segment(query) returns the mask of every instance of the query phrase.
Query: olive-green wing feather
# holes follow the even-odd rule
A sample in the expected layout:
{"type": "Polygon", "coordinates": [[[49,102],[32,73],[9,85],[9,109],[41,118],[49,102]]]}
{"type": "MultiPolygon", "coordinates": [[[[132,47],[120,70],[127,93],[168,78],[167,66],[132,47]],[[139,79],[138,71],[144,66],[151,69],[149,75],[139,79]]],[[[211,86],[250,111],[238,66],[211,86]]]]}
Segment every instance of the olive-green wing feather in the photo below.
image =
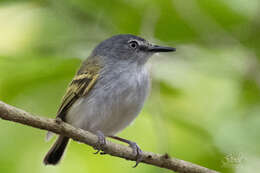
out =
{"type": "Polygon", "coordinates": [[[62,103],[57,113],[57,117],[61,118],[64,122],[65,121],[65,117],[67,112],[75,102],[77,99],[83,96],[86,96],[91,89],[93,87],[97,80],[99,75],[99,71],[101,67],[97,60],[92,58],[85,61],[82,65],[75,77],[74,77],[67,90],[65,95],[62,100],[62,103]]]}
{"type": "Polygon", "coordinates": [[[79,98],[86,95],[93,86],[95,83],[98,77],[97,73],[96,75],[89,74],[87,73],[88,74],[83,74],[75,77],[69,86],[64,97],[62,101],[62,103],[58,111],[57,116],[63,120],[64,120],[66,114],[68,110],[73,104],[79,98]]]}

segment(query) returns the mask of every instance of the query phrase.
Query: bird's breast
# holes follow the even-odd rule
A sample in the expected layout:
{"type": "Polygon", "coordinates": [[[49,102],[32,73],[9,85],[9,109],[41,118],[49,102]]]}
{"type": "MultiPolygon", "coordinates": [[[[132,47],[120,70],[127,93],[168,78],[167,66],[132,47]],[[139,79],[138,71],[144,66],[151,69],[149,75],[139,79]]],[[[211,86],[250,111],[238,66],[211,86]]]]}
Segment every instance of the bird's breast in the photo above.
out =
{"type": "Polygon", "coordinates": [[[94,132],[98,131],[98,130],[102,132],[106,135],[113,135],[120,131],[130,124],[134,120],[141,110],[143,106],[145,100],[148,94],[150,86],[150,82],[149,73],[146,68],[139,68],[141,69],[128,70],[122,71],[117,73],[112,71],[102,76],[93,88],[87,97],[82,99],[74,104],[70,112],[70,122],[78,127],[94,132]]]}

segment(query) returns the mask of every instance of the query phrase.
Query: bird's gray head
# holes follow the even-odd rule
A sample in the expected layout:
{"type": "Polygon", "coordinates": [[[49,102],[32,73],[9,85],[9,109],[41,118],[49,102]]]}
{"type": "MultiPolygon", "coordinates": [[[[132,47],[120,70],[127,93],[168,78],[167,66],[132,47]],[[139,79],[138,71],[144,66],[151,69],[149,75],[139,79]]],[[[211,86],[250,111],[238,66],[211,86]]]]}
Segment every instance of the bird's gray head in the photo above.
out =
{"type": "Polygon", "coordinates": [[[150,43],[144,39],[130,34],[123,34],[119,35],[116,35],[109,38],[100,43],[94,50],[92,53],[93,56],[99,56],[104,58],[105,60],[120,61],[122,60],[130,62],[136,62],[139,64],[145,64],[149,57],[158,52],[166,52],[175,51],[175,48],[162,46],[154,45],[150,43]]]}

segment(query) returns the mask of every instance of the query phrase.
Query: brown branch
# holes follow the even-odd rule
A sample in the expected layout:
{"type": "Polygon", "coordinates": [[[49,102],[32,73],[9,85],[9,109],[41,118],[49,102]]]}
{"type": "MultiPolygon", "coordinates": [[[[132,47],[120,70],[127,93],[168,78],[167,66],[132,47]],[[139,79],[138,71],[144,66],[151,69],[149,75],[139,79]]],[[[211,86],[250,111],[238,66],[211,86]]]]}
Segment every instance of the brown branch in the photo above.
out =
{"type": "MultiPolygon", "coordinates": [[[[20,123],[26,125],[45,130],[51,131],[57,134],[61,134],[69,137],[75,140],[86,144],[92,146],[94,146],[98,140],[97,136],[87,131],[80,129],[74,127],[64,122],[59,122],[54,119],[46,118],[32,115],[22,110],[12,106],[0,101],[0,118],[11,121],[20,123]]],[[[144,152],[144,158],[142,162],[159,167],[165,168],[181,173],[219,173],[217,172],[198,165],[185,161],[170,157],[168,154],[161,155],[150,152],[144,152]]],[[[135,160],[135,156],[132,151],[129,147],[108,141],[107,142],[104,148],[104,152],[113,156],[124,158],[128,160],[135,160]]]]}

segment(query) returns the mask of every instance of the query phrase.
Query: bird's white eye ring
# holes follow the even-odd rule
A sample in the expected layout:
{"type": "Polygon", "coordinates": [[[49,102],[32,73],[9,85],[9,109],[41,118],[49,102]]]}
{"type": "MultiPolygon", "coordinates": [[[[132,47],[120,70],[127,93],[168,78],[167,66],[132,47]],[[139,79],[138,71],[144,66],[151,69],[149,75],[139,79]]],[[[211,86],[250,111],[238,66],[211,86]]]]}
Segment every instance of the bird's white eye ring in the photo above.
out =
{"type": "Polygon", "coordinates": [[[129,47],[133,49],[135,49],[139,46],[137,41],[130,41],[129,43],[129,47]]]}

